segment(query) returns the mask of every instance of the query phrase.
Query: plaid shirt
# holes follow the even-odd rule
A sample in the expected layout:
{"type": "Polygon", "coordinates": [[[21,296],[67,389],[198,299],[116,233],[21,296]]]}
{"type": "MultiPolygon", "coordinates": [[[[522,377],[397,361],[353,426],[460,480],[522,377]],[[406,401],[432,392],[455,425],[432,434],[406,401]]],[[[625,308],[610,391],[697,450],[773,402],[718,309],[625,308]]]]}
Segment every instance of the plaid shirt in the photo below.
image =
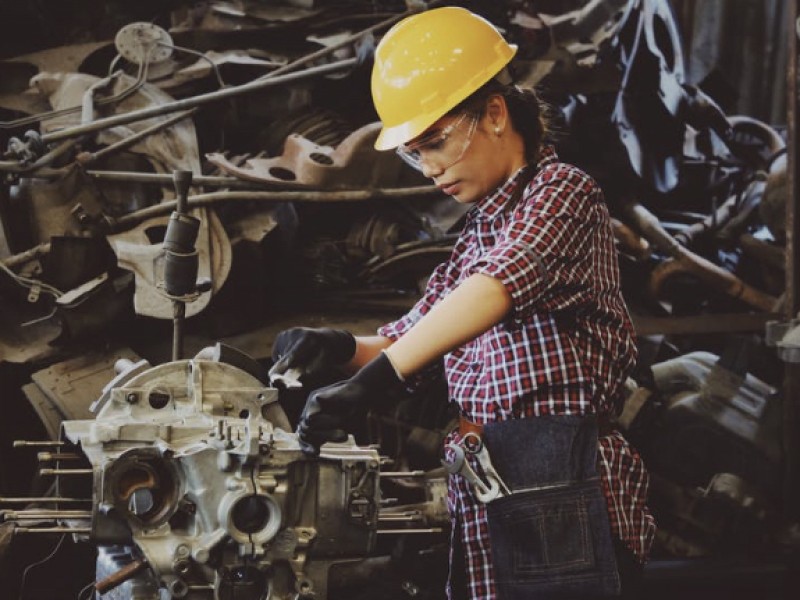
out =
{"type": "MultiPolygon", "coordinates": [[[[379,329],[378,333],[396,341],[467,277],[479,273],[501,280],[513,299],[511,316],[443,358],[450,396],[465,417],[477,423],[545,415],[609,414],[616,411],[615,401],[636,357],[633,330],[620,292],[617,260],[610,220],[600,189],[592,179],[574,166],[559,162],[551,146],[543,149],[533,178],[512,211],[504,208],[521,178],[521,171],[468,210],[465,225],[448,261],[435,268],[422,299],[404,317],[379,329]]],[[[646,559],[656,528],[645,503],[649,478],[639,455],[617,431],[599,439],[598,462],[613,532],[642,562],[646,559]]],[[[495,598],[485,509],[462,476],[450,477],[449,509],[453,520],[453,536],[460,536],[465,550],[469,591],[472,598],[495,598]]]]}

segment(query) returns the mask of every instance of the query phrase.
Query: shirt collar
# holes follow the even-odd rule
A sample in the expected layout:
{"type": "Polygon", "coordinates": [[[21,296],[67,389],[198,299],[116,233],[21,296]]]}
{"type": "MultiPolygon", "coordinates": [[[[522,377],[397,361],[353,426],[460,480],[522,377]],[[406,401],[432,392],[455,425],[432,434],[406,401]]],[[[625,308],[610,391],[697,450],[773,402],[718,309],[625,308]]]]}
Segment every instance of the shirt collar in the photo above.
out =
{"type": "MultiPolygon", "coordinates": [[[[506,202],[511,196],[522,178],[524,167],[522,167],[500,186],[491,193],[475,203],[469,210],[467,214],[467,220],[477,220],[490,219],[499,213],[502,209],[506,202]]],[[[545,166],[555,162],[558,160],[555,150],[552,145],[543,145],[540,150],[538,159],[534,173],[537,173],[545,166]]]]}

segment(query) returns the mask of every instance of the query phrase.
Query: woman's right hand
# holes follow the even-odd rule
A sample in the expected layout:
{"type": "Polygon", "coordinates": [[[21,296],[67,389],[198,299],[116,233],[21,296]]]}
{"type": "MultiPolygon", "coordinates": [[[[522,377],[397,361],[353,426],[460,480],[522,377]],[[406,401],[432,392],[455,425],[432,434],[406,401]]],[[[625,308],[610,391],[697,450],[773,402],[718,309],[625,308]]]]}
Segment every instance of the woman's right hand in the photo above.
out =
{"type": "Polygon", "coordinates": [[[356,350],[356,341],[354,336],[347,331],[329,328],[313,328],[297,327],[281,331],[274,342],[272,350],[273,367],[269,371],[270,380],[275,380],[288,375],[291,370],[297,377],[314,376],[330,368],[343,365],[352,359],[356,350]]]}

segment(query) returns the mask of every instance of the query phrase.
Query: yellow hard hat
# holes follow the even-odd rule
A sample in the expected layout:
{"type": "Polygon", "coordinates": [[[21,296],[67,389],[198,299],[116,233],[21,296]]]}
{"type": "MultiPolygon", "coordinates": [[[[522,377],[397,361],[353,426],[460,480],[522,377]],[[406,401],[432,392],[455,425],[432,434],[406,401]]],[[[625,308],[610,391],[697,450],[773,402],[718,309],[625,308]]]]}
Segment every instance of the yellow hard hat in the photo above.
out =
{"type": "Polygon", "coordinates": [[[442,7],[417,14],[400,21],[385,34],[376,49],[371,82],[373,102],[383,126],[374,146],[380,151],[394,148],[413,139],[497,74],[508,64],[518,48],[506,42],[495,26],[480,16],[460,7],[442,7]]]}

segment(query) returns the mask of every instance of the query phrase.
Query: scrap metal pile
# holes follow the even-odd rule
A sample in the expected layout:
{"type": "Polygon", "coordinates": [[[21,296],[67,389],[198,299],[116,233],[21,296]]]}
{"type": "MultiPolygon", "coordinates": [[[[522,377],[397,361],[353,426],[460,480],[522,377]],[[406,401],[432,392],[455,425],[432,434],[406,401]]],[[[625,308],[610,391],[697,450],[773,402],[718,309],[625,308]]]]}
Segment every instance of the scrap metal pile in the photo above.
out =
{"type": "MultiPolygon", "coordinates": [[[[441,378],[354,427],[355,441],[331,449],[319,463],[301,456],[293,431],[295,413],[261,377],[269,353],[251,359],[219,347],[186,360],[162,325],[174,320],[176,335],[208,340],[259,334],[279,315],[301,321],[305,310],[395,316],[411,305],[431,268],[448,255],[464,211],[390,153],[377,153],[372,145],[379,129],[369,94],[368,76],[375,39],[405,14],[435,2],[242,1],[186,3],[153,22],[130,22],[108,38],[1,60],[0,118],[5,151],[0,168],[0,373],[20,389],[3,391],[34,410],[40,435],[59,450],[32,492],[43,497],[4,513],[6,528],[69,533],[98,547],[97,580],[123,597],[156,598],[160,586],[177,598],[335,598],[329,567],[369,556],[398,557],[398,542],[375,544],[380,520],[393,521],[392,540],[422,532],[419,552],[447,547],[438,451],[451,419],[441,378]],[[188,249],[170,246],[170,216],[182,200],[196,227],[188,249]],[[71,494],[92,504],[75,509],[62,500],[71,494]]],[[[519,1],[462,3],[494,21],[520,47],[515,67],[520,85],[537,85],[552,107],[553,138],[561,157],[586,169],[602,184],[614,221],[625,295],[639,334],[641,359],[619,420],[653,472],[651,502],[660,524],[657,555],[693,556],[748,552],[776,555],[799,543],[791,525],[781,521],[780,362],[773,347],[794,347],[766,324],[780,312],[784,283],[786,175],[785,141],[771,125],[747,116],[725,114],[714,99],[686,80],[680,35],[666,0],[519,1]]],[[[404,596],[435,597],[440,590],[405,576],[398,585],[404,596]]],[[[31,474],[0,473],[3,496],[16,487],[31,474]]],[[[377,560],[365,576],[387,566],[377,560]]]]}

